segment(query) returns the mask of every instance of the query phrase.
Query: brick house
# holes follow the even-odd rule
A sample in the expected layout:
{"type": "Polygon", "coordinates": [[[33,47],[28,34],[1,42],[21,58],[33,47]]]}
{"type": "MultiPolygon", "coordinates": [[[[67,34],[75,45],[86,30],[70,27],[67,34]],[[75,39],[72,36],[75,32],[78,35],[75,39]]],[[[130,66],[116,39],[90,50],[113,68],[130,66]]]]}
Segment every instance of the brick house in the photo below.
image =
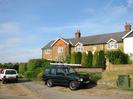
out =
{"type": "Polygon", "coordinates": [[[93,54],[95,51],[102,50],[106,51],[111,50],[115,50],[119,49],[123,51],[124,50],[124,46],[122,37],[124,36],[131,31],[131,25],[126,23],[124,27],[126,29],[122,32],[119,32],[103,34],[88,36],[82,37],[80,31],[78,31],[75,33],[75,37],[73,38],[59,38],[55,40],[51,41],[42,48],[42,58],[54,61],[60,61],[64,59],[65,59],[66,56],[73,52],[83,52],[92,51],[93,54]]]}

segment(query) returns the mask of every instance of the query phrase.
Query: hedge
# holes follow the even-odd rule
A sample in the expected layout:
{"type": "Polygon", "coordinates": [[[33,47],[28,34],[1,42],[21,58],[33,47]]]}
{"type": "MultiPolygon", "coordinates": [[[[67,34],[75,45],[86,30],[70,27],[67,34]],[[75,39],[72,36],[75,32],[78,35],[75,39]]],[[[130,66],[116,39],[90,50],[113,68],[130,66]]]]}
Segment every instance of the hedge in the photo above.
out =
{"type": "Polygon", "coordinates": [[[93,55],[91,51],[88,51],[87,60],[87,67],[92,67],[93,66],[92,61],[93,63],[93,55]]]}
{"type": "Polygon", "coordinates": [[[81,62],[82,66],[87,66],[87,56],[85,52],[84,53],[83,51],[82,56],[81,62]]]}
{"type": "Polygon", "coordinates": [[[81,64],[82,53],[81,52],[77,52],[76,54],[75,61],[76,64],[81,64]]]}
{"type": "Polygon", "coordinates": [[[70,62],[71,64],[75,64],[76,62],[76,52],[73,52],[71,55],[71,61],[70,62]]]}

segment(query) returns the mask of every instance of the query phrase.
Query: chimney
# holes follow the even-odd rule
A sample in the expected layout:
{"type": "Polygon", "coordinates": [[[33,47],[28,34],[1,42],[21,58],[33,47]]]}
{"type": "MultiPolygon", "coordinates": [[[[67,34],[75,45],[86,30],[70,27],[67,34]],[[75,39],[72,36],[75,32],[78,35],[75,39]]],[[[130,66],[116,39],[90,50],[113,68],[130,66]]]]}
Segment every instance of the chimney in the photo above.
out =
{"type": "Polygon", "coordinates": [[[126,22],[125,27],[125,31],[127,32],[131,31],[131,26],[132,28],[131,24],[130,24],[126,22]]]}
{"type": "Polygon", "coordinates": [[[77,30],[76,34],[75,32],[75,38],[80,38],[81,36],[80,30],[77,30]]]}

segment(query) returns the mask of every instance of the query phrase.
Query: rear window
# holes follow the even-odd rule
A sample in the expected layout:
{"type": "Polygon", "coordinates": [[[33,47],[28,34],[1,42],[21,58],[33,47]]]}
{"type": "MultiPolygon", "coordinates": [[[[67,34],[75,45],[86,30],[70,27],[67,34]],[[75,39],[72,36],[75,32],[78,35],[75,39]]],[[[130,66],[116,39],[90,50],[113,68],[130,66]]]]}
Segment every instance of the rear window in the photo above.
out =
{"type": "Polygon", "coordinates": [[[4,73],[7,74],[16,74],[16,71],[12,70],[8,70],[4,73]]]}

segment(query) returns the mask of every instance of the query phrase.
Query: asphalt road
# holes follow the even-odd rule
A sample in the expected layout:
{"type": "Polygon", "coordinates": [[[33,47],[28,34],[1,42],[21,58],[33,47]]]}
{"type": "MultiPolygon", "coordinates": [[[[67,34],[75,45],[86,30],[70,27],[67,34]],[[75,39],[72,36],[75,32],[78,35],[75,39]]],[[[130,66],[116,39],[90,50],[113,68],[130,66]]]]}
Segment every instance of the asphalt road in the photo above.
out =
{"type": "Polygon", "coordinates": [[[0,81],[0,99],[133,99],[133,94],[132,92],[128,92],[114,89],[109,88],[105,88],[107,87],[101,89],[101,87],[96,87],[84,89],[79,90],[75,91],[72,91],[68,89],[70,88],[56,86],[56,87],[49,88],[46,86],[45,86],[43,82],[39,81],[22,81],[19,83],[11,83],[3,85],[0,81]]]}

